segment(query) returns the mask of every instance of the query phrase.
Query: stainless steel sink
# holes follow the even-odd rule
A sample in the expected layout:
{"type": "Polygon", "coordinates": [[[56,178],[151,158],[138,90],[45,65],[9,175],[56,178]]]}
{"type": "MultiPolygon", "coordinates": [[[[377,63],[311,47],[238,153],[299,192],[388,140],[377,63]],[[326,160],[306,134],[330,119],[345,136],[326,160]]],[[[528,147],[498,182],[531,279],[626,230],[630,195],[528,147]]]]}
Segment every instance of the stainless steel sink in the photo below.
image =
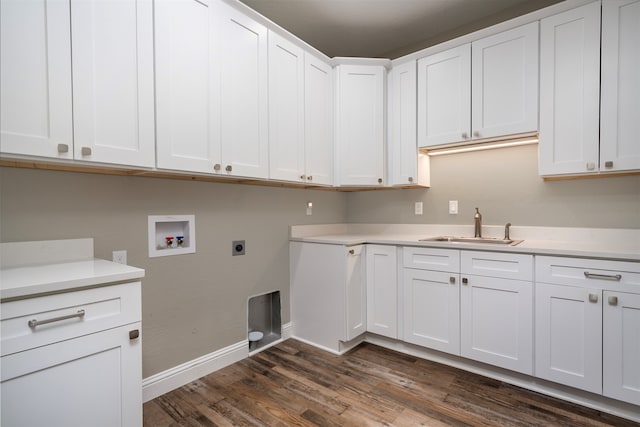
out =
{"type": "Polygon", "coordinates": [[[480,237],[466,237],[444,236],[437,236],[421,239],[420,241],[448,242],[455,243],[465,243],[488,244],[505,245],[514,246],[522,242],[524,240],[500,239],[496,238],[480,237]]]}

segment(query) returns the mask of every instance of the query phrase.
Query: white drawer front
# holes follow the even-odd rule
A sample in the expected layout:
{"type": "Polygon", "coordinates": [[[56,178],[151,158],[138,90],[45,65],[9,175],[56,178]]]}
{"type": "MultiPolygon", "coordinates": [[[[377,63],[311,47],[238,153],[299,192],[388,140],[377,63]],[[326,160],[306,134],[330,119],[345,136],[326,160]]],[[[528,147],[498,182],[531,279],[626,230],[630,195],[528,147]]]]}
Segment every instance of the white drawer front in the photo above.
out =
{"type": "Polygon", "coordinates": [[[536,261],[536,281],[541,282],[564,285],[573,285],[601,289],[624,290],[631,292],[640,292],[640,263],[592,259],[537,256],[536,261]]]}
{"type": "Polygon", "coordinates": [[[141,321],[141,282],[135,282],[126,284],[109,286],[2,303],[0,324],[1,336],[1,356],[6,355],[80,336],[105,330],[135,322],[141,321]],[[84,315],[40,324],[39,322],[56,319],[76,314],[82,310],[84,315]],[[37,326],[29,325],[29,321],[38,321],[37,326]]]}
{"type": "Polygon", "coordinates": [[[410,247],[403,247],[403,266],[406,268],[411,268],[450,272],[458,272],[460,265],[460,251],[456,250],[410,247]]]}
{"type": "Polygon", "coordinates": [[[461,251],[461,273],[482,276],[531,281],[533,280],[533,255],[470,251],[461,251]]]}

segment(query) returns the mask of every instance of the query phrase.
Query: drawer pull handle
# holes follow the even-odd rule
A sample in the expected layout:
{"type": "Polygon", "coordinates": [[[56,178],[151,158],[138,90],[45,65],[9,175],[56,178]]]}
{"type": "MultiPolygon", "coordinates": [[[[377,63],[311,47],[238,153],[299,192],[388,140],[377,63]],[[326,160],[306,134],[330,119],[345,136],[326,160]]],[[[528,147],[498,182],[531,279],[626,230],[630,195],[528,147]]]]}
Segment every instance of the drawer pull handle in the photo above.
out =
{"type": "Polygon", "coordinates": [[[40,320],[34,319],[28,321],[28,326],[31,328],[35,328],[38,326],[51,323],[65,320],[75,318],[83,318],[85,314],[85,310],[79,310],[74,314],[66,315],[53,318],[44,320],[40,320]]]}
{"type": "Polygon", "coordinates": [[[611,305],[616,306],[618,303],[618,297],[616,296],[609,296],[608,299],[608,303],[611,305]]]}
{"type": "Polygon", "coordinates": [[[449,281],[451,284],[455,284],[456,282],[456,278],[453,276],[452,275],[449,279],[449,281]]]}
{"type": "Polygon", "coordinates": [[[598,302],[598,295],[594,293],[590,293],[589,296],[589,302],[596,303],[598,302]]]}
{"type": "Polygon", "coordinates": [[[133,330],[129,331],[129,339],[132,340],[139,338],[140,334],[138,329],[133,330]]]}
{"type": "Polygon", "coordinates": [[[468,278],[462,278],[462,283],[466,285],[468,284],[468,278]]]}
{"type": "Polygon", "coordinates": [[[586,278],[595,279],[601,279],[608,280],[619,281],[623,278],[621,274],[610,275],[591,273],[585,270],[584,275],[586,278]]]}

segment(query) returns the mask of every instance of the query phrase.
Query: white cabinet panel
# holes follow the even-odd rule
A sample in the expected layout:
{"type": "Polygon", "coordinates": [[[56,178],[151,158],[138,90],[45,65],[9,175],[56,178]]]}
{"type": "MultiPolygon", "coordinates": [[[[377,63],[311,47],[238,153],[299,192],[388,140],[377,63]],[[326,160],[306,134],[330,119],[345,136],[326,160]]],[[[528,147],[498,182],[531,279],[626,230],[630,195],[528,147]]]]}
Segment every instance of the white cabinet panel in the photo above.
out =
{"type": "Polygon", "coordinates": [[[0,3],[0,115],[1,153],[7,153],[73,159],[73,140],[72,117],[70,17],[69,2],[57,0],[38,1],[4,0],[0,3]]]}
{"type": "Polygon", "coordinates": [[[343,340],[348,341],[355,338],[365,332],[367,327],[366,288],[366,277],[364,245],[349,247],[347,250],[347,261],[345,307],[345,324],[346,328],[343,340]]]}
{"type": "Polygon", "coordinates": [[[541,20],[540,34],[540,113],[539,174],[544,175],[596,172],[598,168],[599,135],[600,47],[600,2],[596,2],[541,20]]]}
{"type": "Polygon", "coordinates": [[[471,44],[464,45],[418,60],[418,147],[426,147],[471,139],[471,44]]]}
{"type": "Polygon", "coordinates": [[[460,301],[459,274],[415,269],[404,268],[404,302],[403,306],[404,326],[404,341],[445,352],[460,355],[460,301]]]}
{"type": "Polygon", "coordinates": [[[333,74],[333,70],[328,63],[305,52],[304,89],[304,122],[305,164],[306,178],[309,183],[324,185],[332,185],[334,180],[334,157],[333,74]]]}
{"type": "Polygon", "coordinates": [[[219,68],[220,108],[220,124],[219,135],[221,143],[221,156],[223,160],[223,169],[233,175],[260,178],[268,178],[268,90],[267,29],[263,26],[223,2],[218,2],[216,13],[219,31],[217,36],[221,43],[218,61],[219,68]]]}
{"type": "Polygon", "coordinates": [[[526,281],[467,275],[463,271],[460,302],[461,308],[461,356],[527,374],[533,374],[533,283],[526,281]]]}
{"type": "Polygon", "coordinates": [[[153,21],[151,0],[105,2],[101,1],[71,0],[71,11],[73,87],[75,158],[81,160],[151,167],[155,165],[154,110],[153,65],[153,21]]]}
{"type": "Polygon", "coordinates": [[[395,246],[373,245],[366,245],[366,275],[367,331],[392,338],[397,338],[398,334],[397,328],[398,324],[397,301],[398,290],[397,283],[397,252],[395,246]]]}
{"type": "Polygon", "coordinates": [[[535,376],[596,393],[602,393],[602,302],[600,296],[601,290],[569,286],[562,286],[536,282],[535,299],[536,337],[535,342],[535,376]]]}
{"type": "Polygon", "coordinates": [[[25,426],[67,426],[86,425],[89,419],[92,426],[133,426],[142,424],[142,376],[140,359],[141,339],[129,340],[129,331],[142,328],[140,322],[57,343],[2,357],[2,394],[2,425],[25,426]]]}
{"type": "Polygon", "coordinates": [[[607,0],[602,3],[601,90],[600,171],[616,171],[640,169],[640,144],[638,140],[640,133],[640,122],[639,118],[640,106],[640,54],[638,54],[640,38],[640,0],[607,0]]]}
{"type": "Polygon", "coordinates": [[[624,401],[640,406],[640,352],[640,294],[632,294],[610,291],[605,291],[603,301],[604,308],[603,319],[604,336],[603,341],[603,395],[624,401]]]}
{"type": "Polygon", "coordinates": [[[214,172],[214,164],[219,163],[220,151],[219,140],[215,134],[217,112],[215,103],[217,99],[216,87],[212,78],[215,66],[213,52],[215,48],[213,12],[209,2],[196,0],[158,0],[154,3],[155,23],[155,58],[157,134],[157,167],[162,168],[201,172],[214,172]]]}
{"type": "Polygon", "coordinates": [[[336,89],[337,93],[336,128],[339,169],[339,184],[343,186],[379,186],[383,185],[384,162],[384,86],[385,70],[383,66],[369,65],[338,65],[337,70],[337,78],[336,89]]]}
{"type": "Polygon", "coordinates": [[[389,155],[388,159],[389,173],[389,184],[393,186],[402,185],[412,185],[429,186],[430,181],[429,170],[429,158],[424,154],[418,152],[417,141],[417,70],[415,61],[411,61],[393,68],[388,75],[389,119],[389,155]]]}
{"type": "Polygon", "coordinates": [[[471,101],[472,105],[472,126],[473,138],[487,138],[529,132],[535,132],[538,128],[538,23],[534,22],[472,43],[472,85],[471,101]]]}
{"type": "Polygon", "coordinates": [[[299,182],[306,180],[304,161],[305,161],[304,120],[304,57],[303,50],[273,31],[269,31],[269,49],[268,53],[269,69],[269,178],[273,179],[299,182]]]}

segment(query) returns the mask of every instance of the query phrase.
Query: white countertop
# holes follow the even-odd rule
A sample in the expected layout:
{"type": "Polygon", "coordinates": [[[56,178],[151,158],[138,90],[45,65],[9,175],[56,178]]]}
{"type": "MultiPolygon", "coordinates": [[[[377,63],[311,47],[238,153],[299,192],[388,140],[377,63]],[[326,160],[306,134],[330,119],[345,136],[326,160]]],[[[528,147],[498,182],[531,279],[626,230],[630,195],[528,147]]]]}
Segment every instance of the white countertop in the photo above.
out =
{"type": "Polygon", "coordinates": [[[43,294],[66,291],[74,289],[103,285],[125,281],[133,281],[144,277],[145,270],[100,259],[78,261],[40,265],[25,266],[0,270],[0,300],[29,297],[43,294]]]}
{"type": "Polygon", "coordinates": [[[93,258],[93,238],[80,239],[0,243],[0,253],[3,257],[0,261],[0,300],[27,298],[44,294],[63,292],[81,288],[101,286],[128,281],[134,281],[145,276],[145,270],[100,259],[93,258]]]}
{"type": "MultiPolygon", "coordinates": [[[[396,224],[331,224],[329,225],[295,226],[290,227],[290,240],[295,241],[344,245],[348,246],[367,243],[377,244],[491,251],[544,255],[586,257],[640,262],[640,230],[567,228],[545,227],[512,227],[510,237],[515,240],[524,240],[515,246],[504,245],[427,241],[421,239],[439,236],[473,236],[473,226],[467,226],[396,224]]],[[[483,237],[502,237],[504,226],[483,226],[483,237]]]]}

